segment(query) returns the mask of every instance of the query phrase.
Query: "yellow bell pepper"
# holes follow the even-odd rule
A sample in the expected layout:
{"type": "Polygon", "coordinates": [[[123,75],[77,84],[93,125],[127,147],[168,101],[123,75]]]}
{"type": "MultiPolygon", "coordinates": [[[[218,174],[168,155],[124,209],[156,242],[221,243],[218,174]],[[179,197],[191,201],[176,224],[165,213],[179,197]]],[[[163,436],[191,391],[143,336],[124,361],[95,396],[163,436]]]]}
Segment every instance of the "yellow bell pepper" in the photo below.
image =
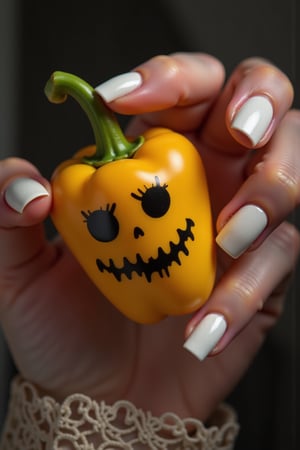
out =
{"type": "Polygon", "coordinates": [[[215,275],[214,237],[209,197],[204,169],[198,152],[187,138],[168,129],[154,128],[132,141],[125,138],[113,114],[92,87],[78,77],[62,72],[55,72],[47,83],[45,91],[50,101],[61,104],[69,94],[80,103],[90,120],[94,131],[96,145],[87,147],[76,153],[73,158],[60,164],[52,176],[53,200],[52,219],[57,229],[87,274],[106,297],[127,317],[141,323],[154,323],[169,315],[182,315],[196,310],[206,301],[213,287],[215,275]]]}

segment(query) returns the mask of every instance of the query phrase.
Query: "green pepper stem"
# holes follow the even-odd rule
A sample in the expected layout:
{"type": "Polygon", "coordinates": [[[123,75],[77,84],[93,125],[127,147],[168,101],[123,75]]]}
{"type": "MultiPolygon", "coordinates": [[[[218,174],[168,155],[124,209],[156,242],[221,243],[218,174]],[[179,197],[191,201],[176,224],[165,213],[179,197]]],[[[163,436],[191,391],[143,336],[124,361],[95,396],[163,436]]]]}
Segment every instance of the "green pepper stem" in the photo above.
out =
{"type": "Polygon", "coordinates": [[[131,157],[136,150],[143,144],[143,137],[141,136],[134,141],[128,141],[125,137],[112,111],[106,105],[102,99],[88,83],[76,76],[68,73],[57,71],[52,74],[45,87],[45,93],[48,99],[53,103],[62,103],[66,100],[68,95],[72,96],[80,105],[86,114],[92,126],[95,138],[96,150],[94,155],[84,157],[82,162],[98,167],[112,161],[131,157]]]}

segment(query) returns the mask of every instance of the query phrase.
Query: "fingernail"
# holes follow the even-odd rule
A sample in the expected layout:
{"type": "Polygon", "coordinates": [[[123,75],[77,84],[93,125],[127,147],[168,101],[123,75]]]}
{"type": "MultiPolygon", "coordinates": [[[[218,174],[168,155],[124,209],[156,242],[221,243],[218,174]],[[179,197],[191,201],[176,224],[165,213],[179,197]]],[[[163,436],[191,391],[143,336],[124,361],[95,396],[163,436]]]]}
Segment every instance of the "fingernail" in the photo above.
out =
{"type": "Polygon", "coordinates": [[[232,129],[240,131],[248,137],[254,146],[263,138],[273,118],[273,108],[270,100],[263,96],[253,96],[247,100],[237,113],[231,125],[232,129]]]}
{"type": "Polygon", "coordinates": [[[221,230],[216,239],[217,244],[228,254],[233,258],[237,258],[247,250],[254,241],[255,241],[265,228],[268,222],[267,214],[262,209],[255,205],[246,205],[234,214],[221,230]]]}
{"type": "Polygon", "coordinates": [[[4,197],[8,205],[14,210],[19,213],[22,213],[27,205],[33,200],[43,196],[48,196],[49,194],[45,187],[37,181],[30,178],[20,177],[11,182],[7,188],[5,192],[4,197]]]}
{"type": "Polygon", "coordinates": [[[142,83],[142,76],[137,72],[131,72],[119,75],[101,84],[94,89],[106,102],[110,102],[130,93],[139,87],[142,83]]]}
{"type": "Polygon", "coordinates": [[[226,319],[220,314],[213,313],[206,315],[193,331],[184,344],[184,348],[191,352],[195,356],[202,361],[208,356],[215,347],[225,333],[227,326],[226,319]]]}

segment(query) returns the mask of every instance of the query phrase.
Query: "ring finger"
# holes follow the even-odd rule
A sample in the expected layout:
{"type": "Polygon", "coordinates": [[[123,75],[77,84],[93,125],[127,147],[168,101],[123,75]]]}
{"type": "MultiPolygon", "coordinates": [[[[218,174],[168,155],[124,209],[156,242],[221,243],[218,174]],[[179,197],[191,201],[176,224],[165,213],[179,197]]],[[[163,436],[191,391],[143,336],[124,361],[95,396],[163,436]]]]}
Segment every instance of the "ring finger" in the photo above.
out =
{"type": "Polygon", "coordinates": [[[207,303],[193,316],[186,329],[188,338],[185,343],[185,348],[190,351],[201,360],[213,352],[214,354],[224,349],[232,340],[249,322],[255,314],[259,311],[268,315],[275,320],[280,314],[282,307],[282,296],[276,296],[270,301],[272,293],[291,274],[298,256],[300,244],[299,235],[294,226],[285,222],[276,229],[255,252],[248,253],[234,263],[220,280],[207,303]],[[264,264],[259,264],[262,259],[264,264]]]}

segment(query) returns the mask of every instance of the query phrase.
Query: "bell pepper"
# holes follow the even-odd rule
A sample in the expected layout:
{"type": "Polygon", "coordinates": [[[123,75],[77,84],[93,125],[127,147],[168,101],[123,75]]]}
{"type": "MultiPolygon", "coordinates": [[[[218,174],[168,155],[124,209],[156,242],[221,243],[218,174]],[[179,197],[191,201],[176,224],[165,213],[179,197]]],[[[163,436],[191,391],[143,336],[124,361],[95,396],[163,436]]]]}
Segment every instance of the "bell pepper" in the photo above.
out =
{"type": "Polygon", "coordinates": [[[204,168],[199,153],[190,141],[182,135],[165,128],[154,128],[135,139],[125,137],[113,113],[90,85],[76,76],[62,72],[54,72],[44,88],[50,102],[63,103],[69,94],[80,104],[90,120],[95,135],[95,144],[81,149],[70,159],[60,164],[54,172],[51,180],[53,192],[53,204],[51,215],[54,225],[87,274],[99,289],[125,316],[139,323],[155,323],[169,315],[182,315],[196,310],[206,301],[213,287],[215,276],[215,259],[214,236],[209,195],[204,168]]]}

